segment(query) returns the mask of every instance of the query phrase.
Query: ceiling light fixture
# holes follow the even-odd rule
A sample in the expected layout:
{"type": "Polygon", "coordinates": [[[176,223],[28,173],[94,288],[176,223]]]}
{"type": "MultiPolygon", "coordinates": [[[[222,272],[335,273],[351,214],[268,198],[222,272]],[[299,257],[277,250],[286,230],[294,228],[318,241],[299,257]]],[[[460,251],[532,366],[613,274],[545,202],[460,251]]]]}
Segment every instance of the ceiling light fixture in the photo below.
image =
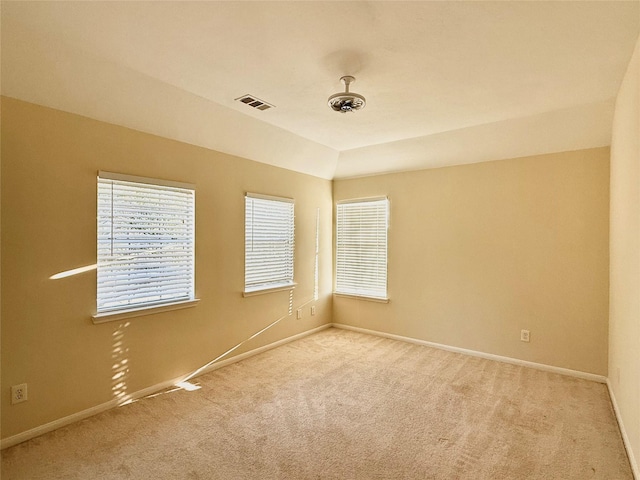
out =
{"type": "Polygon", "coordinates": [[[366,99],[361,95],[349,92],[349,85],[355,81],[354,76],[343,76],[340,80],[345,84],[345,92],[337,93],[328,97],[328,104],[331,109],[338,112],[345,113],[359,110],[365,107],[366,103],[366,99]]]}

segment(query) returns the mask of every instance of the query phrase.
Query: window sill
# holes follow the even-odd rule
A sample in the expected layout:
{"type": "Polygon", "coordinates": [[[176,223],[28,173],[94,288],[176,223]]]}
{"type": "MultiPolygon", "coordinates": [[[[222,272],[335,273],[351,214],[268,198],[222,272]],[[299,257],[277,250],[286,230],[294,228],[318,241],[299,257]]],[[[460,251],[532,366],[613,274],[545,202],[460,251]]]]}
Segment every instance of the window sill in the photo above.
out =
{"type": "Polygon", "coordinates": [[[374,302],[381,303],[389,303],[391,299],[387,298],[374,297],[362,295],[350,294],[340,293],[334,292],[333,296],[342,297],[355,299],[374,302]]]}
{"type": "Polygon", "coordinates": [[[92,316],[92,323],[97,324],[120,320],[135,317],[159,313],[193,307],[199,303],[200,299],[192,299],[194,300],[189,300],[170,303],[154,306],[143,307],[131,309],[100,313],[92,316]]]}
{"type": "Polygon", "coordinates": [[[248,297],[270,293],[274,292],[285,291],[294,289],[297,283],[290,283],[292,284],[281,285],[272,287],[268,287],[256,289],[245,291],[242,293],[243,297],[248,297]]]}

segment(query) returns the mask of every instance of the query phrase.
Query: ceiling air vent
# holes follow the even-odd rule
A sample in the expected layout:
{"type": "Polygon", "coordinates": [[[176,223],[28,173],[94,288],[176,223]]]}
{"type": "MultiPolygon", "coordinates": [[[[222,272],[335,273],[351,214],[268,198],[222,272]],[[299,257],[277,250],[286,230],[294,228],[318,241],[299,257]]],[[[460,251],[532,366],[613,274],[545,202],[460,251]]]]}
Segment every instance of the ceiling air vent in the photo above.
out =
{"type": "Polygon", "coordinates": [[[275,106],[268,103],[264,101],[259,99],[253,95],[247,94],[234,100],[239,101],[249,106],[259,110],[267,110],[271,108],[275,108],[275,106]]]}

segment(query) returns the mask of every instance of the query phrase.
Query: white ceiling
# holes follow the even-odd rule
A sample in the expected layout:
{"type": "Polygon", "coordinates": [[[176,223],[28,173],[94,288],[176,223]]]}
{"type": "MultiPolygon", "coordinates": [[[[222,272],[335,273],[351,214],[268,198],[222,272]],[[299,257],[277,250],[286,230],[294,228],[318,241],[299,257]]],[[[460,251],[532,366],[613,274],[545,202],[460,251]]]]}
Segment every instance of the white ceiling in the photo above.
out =
{"type": "Polygon", "coordinates": [[[240,1],[206,2],[64,2],[2,2],[2,94],[325,178],[338,178],[466,163],[609,145],[613,102],[640,31],[640,1],[581,2],[523,1],[301,2],[240,1]],[[338,78],[349,73],[357,79],[350,89],[367,97],[367,108],[353,114],[339,114],[328,109],[326,97],[344,89],[338,78]],[[277,107],[260,112],[233,100],[250,93],[277,107]]]}

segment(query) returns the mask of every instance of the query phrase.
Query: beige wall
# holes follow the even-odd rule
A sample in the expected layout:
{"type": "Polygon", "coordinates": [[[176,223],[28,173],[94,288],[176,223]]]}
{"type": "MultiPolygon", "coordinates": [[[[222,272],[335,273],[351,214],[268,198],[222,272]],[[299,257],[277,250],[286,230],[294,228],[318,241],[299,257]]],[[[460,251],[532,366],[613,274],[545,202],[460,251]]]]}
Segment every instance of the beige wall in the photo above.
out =
{"type": "Polygon", "coordinates": [[[636,474],[640,474],[638,463],[640,459],[640,38],[617,98],[613,127],[611,154],[611,178],[610,285],[610,311],[609,380],[619,409],[635,462],[636,474]]]}
{"type": "Polygon", "coordinates": [[[331,182],[70,114],[3,97],[2,102],[2,364],[2,434],[4,438],[111,400],[120,389],[114,379],[114,362],[127,359],[129,370],[123,381],[128,394],[193,371],[282,316],[282,321],[233,353],[240,353],[331,322],[331,182]],[[48,279],[53,274],[96,262],[96,173],[100,170],[194,183],[196,188],[196,292],[201,301],[198,307],[99,325],[93,325],[89,317],[96,309],[96,272],[85,273],[58,280],[48,279]],[[295,272],[296,287],[291,302],[294,315],[289,316],[290,292],[278,292],[243,299],[241,293],[244,281],[244,191],[295,198],[296,231],[295,272]],[[320,212],[319,300],[313,303],[317,208],[320,212]],[[11,407],[8,393],[11,385],[28,382],[29,401],[11,407]],[[303,319],[295,319],[295,309],[304,306],[303,319]],[[317,305],[317,315],[310,317],[310,305],[317,305]],[[121,339],[124,353],[114,351],[121,339]]]}
{"type": "Polygon", "coordinates": [[[389,289],[391,303],[383,304],[338,297],[332,301],[332,186],[328,181],[19,101],[2,98],[2,391],[8,392],[10,385],[28,382],[30,401],[11,407],[8,395],[2,395],[2,434],[5,438],[113,399],[119,389],[113,379],[115,362],[127,358],[126,392],[131,393],[192,371],[281,317],[282,322],[234,352],[240,353],[332,321],[469,349],[603,375],[607,374],[609,151],[605,148],[333,182],[333,200],[388,195],[391,201],[389,289]],[[48,278],[56,273],[96,262],[96,172],[102,170],[188,182],[197,184],[197,307],[95,326],[89,318],[95,309],[95,271],[53,281],[48,278]],[[303,320],[289,316],[290,299],[288,291],[243,299],[243,194],[248,191],[296,198],[296,282],[291,309],[304,306],[303,320]],[[315,318],[309,315],[314,286],[316,211],[320,209],[320,294],[315,318]],[[530,344],[519,342],[520,328],[532,331],[530,344]],[[113,352],[121,339],[127,355],[113,352]]]}
{"type": "Polygon", "coordinates": [[[385,195],[390,198],[389,258],[388,281],[390,303],[384,304],[341,297],[334,297],[332,318],[335,322],[487,353],[602,375],[607,374],[609,161],[609,148],[579,151],[437,169],[334,181],[334,200],[385,195]],[[519,341],[521,328],[531,330],[531,343],[519,341]]]}

